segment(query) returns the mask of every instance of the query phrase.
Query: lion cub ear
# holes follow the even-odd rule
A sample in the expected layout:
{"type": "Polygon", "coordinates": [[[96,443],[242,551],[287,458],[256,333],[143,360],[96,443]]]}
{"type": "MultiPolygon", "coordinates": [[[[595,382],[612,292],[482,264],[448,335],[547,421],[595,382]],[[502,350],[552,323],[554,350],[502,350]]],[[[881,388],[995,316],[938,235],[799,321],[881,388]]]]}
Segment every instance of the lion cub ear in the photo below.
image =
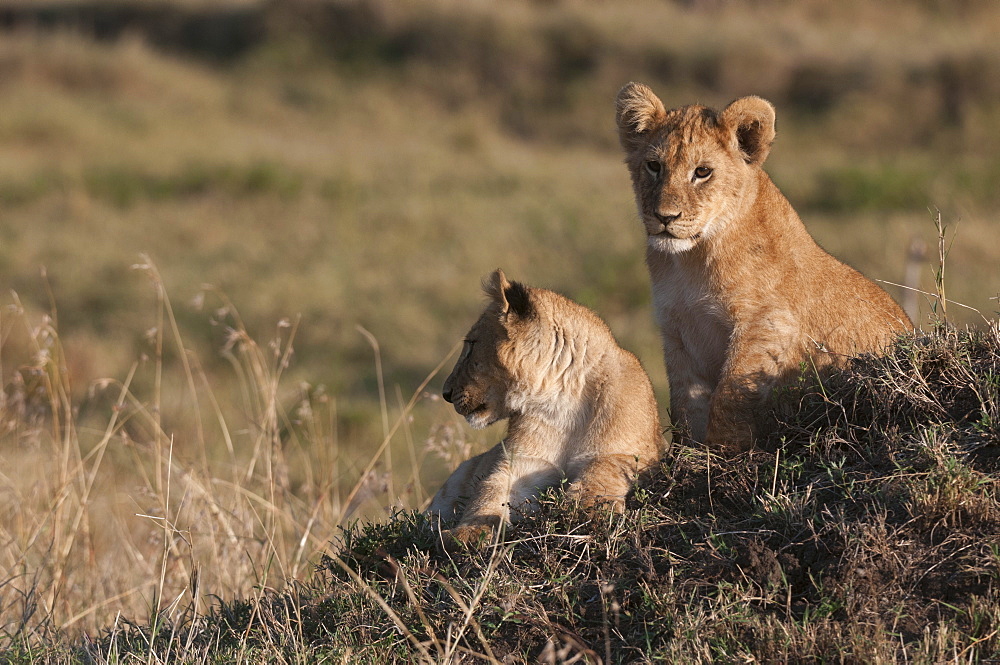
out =
{"type": "Polygon", "coordinates": [[[483,287],[484,291],[489,298],[498,305],[501,316],[506,319],[512,316],[521,319],[529,319],[534,317],[535,311],[527,288],[521,283],[508,281],[502,269],[497,268],[484,282],[483,287]]]}
{"type": "Polygon", "coordinates": [[[661,101],[648,86],[640,83],[630,82],[619,91],[616,101],[616,117],[620,142],[624,150],[630,151],[638,147],[644,135],[663,121],[666,116],[665,108],[661,101]]]}
{"type": "Polygon", "coordinates": [[[775,136],[775,111],[773,105],[765,99],[755,96],[748,96],[733,101],[720,113],[720,122],[725,131],[729,132],[732,140],[748,164],[761,165],[768,155],[775,136]]]}

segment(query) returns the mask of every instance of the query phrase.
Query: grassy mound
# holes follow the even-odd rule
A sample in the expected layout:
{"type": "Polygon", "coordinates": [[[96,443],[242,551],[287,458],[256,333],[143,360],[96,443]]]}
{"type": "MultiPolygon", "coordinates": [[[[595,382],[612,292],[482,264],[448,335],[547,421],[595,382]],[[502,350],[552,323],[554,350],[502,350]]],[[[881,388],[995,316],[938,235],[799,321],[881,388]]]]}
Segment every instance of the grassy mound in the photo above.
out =
{"type": "Polygon", "coordinates": [[[942,331],[930,337],[902,340],[886,358],[858,358],[847,370],[818,385],[807,381],[781,395],[772,432],[757,450],[730,462],[698,449],[675,446],[659,475],[635,490],[625,514],[588,517],[553,494],[544,500],[541,512],[508,531],[500,544],[450,558],[436,550],[433,529],[421,515],[405,512],[384,523],[358,525],[344,532],[309,585],[238,601],[222,601],[210,613],[170,626],[119,625],[82,650],[103,657],[152,652],[206,662],[280,653],[287,662],[342,658],[360,662],[412,659],[561,662],[579,655],[591,662],[751,660],[913,661],[978,660],[999,652],[1000,513],[996,481],[1000,456],[1000,327],[975,332],[942,331]]]}

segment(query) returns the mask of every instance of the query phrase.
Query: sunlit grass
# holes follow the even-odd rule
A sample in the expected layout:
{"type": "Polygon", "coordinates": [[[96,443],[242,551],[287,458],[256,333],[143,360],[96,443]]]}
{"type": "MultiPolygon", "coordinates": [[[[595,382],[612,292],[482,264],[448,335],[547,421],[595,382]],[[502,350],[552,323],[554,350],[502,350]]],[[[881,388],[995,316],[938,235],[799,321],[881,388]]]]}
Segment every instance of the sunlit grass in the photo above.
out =
{"type": "MultiPolygon", "coordinates": [[[[360,518],[383,518],[398,508],[420,508],[427,496],[424,479],[441,475],[443,444],[427,434],[455,419],[449,408],[425,390],[448,357],[407,397],[398,389],[386,396],[374,451],[343,445],[337,398],[318,387],[296,384],[284,376],[293,359],[298,320],[278,321],[272,339],[259,343],[249,335],[231,304],[214,312],[226,338],[220,350],[230,369],[206,375],[202,359],[187,347],[157,269],[146,262],[134,268],[150,277],[155,296],[147,355],[136,359],[125,376],[98,381],[85,391],[75,390],[53,316],[34,317],[14,306],[2,318],[4,342],[19,338],[21,348],[0,347],[3,364],[17,369],[0,403],[0,490],[5,498],[0,531],[0,565],[7,573],[1,583],[0,625],[6,635],[26,641],[106,627],[122,616],[154,622],[204,613],[218,596],[244,597],[309,577],[318,556],[341,525],[360,518]],[[143,373],[152,375],[144,387],[136,384],[143,373]]],[[[375,428],[377,412],[366,417],[375,428]]]]}

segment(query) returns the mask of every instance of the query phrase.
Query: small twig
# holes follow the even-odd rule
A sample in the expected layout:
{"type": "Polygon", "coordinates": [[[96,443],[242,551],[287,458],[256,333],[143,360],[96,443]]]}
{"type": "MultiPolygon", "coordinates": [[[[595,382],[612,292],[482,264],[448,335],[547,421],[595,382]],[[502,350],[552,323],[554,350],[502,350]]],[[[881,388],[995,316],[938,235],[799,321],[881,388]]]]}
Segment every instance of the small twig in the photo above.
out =
{"type": "MultiPolygon", "coordinates": [[[[918,288],[912,287],[886,280],[878,279],[874,279],[876,282],[909,290],[922,294],[935,299],[939,299],[938,295],[918,288]]],[[[967,309],[974,312],[980,316],[989,323],[989,319],[977,308],[961,303],[962,302],[948,299],[947,303],[967,309]]]]}

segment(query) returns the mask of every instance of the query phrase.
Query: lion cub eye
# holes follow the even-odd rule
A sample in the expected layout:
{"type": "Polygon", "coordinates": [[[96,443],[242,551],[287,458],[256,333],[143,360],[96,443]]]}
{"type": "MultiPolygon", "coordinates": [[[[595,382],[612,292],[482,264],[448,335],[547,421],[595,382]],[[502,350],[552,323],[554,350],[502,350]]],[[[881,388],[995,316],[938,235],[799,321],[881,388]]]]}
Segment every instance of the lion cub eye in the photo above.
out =
{"type": "Polygon", "coordinates": [[[658,161],[650,160],[645,163],[645,168],[651,175],[655,177],[659,176],[661,169],[661,165],[658,161]]]}
{"type": "Polygon", "coordinates": [[[704,166],[699,166],[694,170],[694,174],[697,179],[704,179],[712,174],[712,169],[708,167],[704,166]]]}

